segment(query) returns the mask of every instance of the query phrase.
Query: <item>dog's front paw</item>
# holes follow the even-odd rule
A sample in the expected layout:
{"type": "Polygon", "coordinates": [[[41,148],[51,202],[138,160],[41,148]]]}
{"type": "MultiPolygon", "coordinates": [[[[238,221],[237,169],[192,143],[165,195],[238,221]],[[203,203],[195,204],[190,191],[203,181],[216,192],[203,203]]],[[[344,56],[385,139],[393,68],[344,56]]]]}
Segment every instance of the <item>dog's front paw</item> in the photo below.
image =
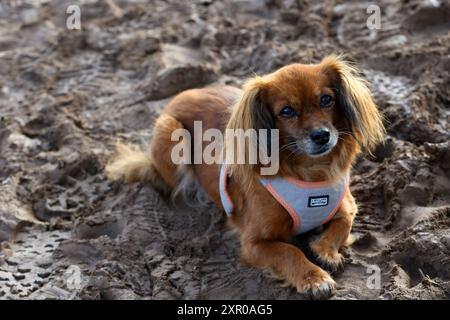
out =
{"type": "Polygon", "coordinates": [[[311,249],[315,255],[320,265],[328,271],[333,272],[341,271],[344,267],[345,259],[336,249],[328,247],[323,245],[319,242],[311,243],[311,249]]]}
{"type": "Polygon", "coordinates": [[[307,272],[301,277],[296,285],[295,285],[298,292],[304,294],[313,299],[326,299],[330,297],[334,294],[336,283],[327,272],[317,267],[307,272]]]}

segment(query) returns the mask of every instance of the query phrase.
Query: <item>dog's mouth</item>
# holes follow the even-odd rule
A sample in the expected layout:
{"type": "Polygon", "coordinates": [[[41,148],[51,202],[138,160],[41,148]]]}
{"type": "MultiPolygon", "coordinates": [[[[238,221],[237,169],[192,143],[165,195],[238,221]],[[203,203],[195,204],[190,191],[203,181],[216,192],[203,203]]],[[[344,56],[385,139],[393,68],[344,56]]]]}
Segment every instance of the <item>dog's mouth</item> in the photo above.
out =
{"type": "Polygon", "coordinates": [[[328,154],[333,148],[335,146],[330,142],[325,145],[318,146],[314,146],[311,151],[307,152],[308,155],[316,157],[328,154]]]}
{"type": "Polygon", "coordinates": [[[337,136],[331,133],[330,140],[325,144],[319,144],[315,143],[309,139],[305,139],[297,140],[295,144],[294,152],[299,155],[302,154],[307,155],[311,157],[320,157],[330,153],[337,144],[338,140],[337,136]]]}
{"type": "Polygon", "coordinates": [[[306,155],[314,158],[323,156],[331,152],[337,144],[338,140],[338,136],[335,132],[331,132],[329,141],[324,144],[318,144],[314,142],[309,138],[299,138],[295,139],[293,136],[289,138],[287,143],[283,146],[282,146],[281,150],[290,150],[290,154],[302,155],[306,155]]]}

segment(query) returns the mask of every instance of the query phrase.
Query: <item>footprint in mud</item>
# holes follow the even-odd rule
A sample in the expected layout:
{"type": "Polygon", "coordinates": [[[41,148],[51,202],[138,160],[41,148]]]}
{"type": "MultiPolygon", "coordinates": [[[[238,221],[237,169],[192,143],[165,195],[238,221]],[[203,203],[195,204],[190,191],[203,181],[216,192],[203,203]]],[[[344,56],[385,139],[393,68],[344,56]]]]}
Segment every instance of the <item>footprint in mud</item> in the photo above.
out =
{"type": "Polygon", "coordinates": [[[60,150],[58,162],[53,165],[48,165],[41,168],[42,176],[39,183],[34,185],[33,190],[30,196],[34,213],[37,218],[42,221],[49,221],[53,218],[57,217],[68,218],[75,214],[93,207],[98,200],[103,198],[105,193],[110,189],[109,183],[105,182],[101,175],[98,175],[101,169],[101,165],[96,156],[92,154],[85,153],[80,150],[81,154],[77,152],[72,152],[70,149],[64,148],[60,150]]]}
{"type": "Polygon", "coordinates": [[[119,215],[104,214],[104,215],[98,214],[94,216],[87,217],[75,224],[74,231],[74,239],[93,239],[97,238],[101,236],[107,236],[112,239],[113,239],[120,235],[125,225],[125,220],[119,215]]]}
{"type": "Polygon", "coordinates": [[[51,276],[56,269],[56,263],[52,255],[59,242],[56,240],[69,238],[69,233],[66,231],[55,230],[51,231],[41,227],[32,227],[25,233],[23,232],[18,234],[16,241],[10,244],[11,254],[5,259],[5,263],[0,264],[0,299],[11,299],[26,298],[38,290],[44,285],[53,279],[51,276]]]}
{"type": "Polygon", "coordinates": [[[29,138],[39,138],[42,142],[42,149],[46,151],[56,151],[65,146],[77,143],[76,132],[77,131],[73,123],[72,123],[67,120],[62,120],[57,117],[50,115],[54,112],[51,110],[41,111],[39,116],[34,118],[25,124],[22,129],[22,133],[29,138]]]}
{"type": "Polygon", "coordinates": [[[384,142],[383,144],[378,145],[373,153],[373,161],[380,163],[381,163],[386,159],[390,158],[395,150],[395,144],[391,138],[387,137],[384,142]]]}
{"type": "Polygon", "coordinates": [[[408,229],[401,235],[395,238],[388,246],[384,253],[392,257],[393,261],[401,268],[401,283],[396,285],[400,285],[406,288],[414,288],[426,281],[438,285],[433,281],[444,282],[450,280],[450,235],[448,231],[450,212],[449,208],[443,208],[435,210],[427,217],[408,229]]]}
{"type": "Polygon", "coordinates": [[[77,152],[67,148],[63,148],[60,157],[58,166],[50,167],[44,174],[47,181],[51,183],[55,183],[62,186],[73,186],[74,181],[81,181],[98,174],[101,170],[101,165],[98,158],[94,154],[82,152],[83,151],[77,152]]]}
{"type": "Polygon", "coordinates": [[[419,9],[403,21],[402,26],[413,38],[430,39],[447,33],[450,29],[450,6],[447,2],[440,7],[423,7],[419,9]]]}
{"type": "Polygon", "coordinates": [[[385,123],[388,134],[395,138],[409,141],[420,145],[425,142],[438,143],[447,141],[449,137],[448,125],[445,117],[447,101],[440,97],[448,97],[445,67],[450,61],[436,53],[430,54],[423,52],[418,53],[401,55],[376,56],[366,60],[371,69],[365,70],[365,74],[372,86],[375,99],[385,118],[385,123]],[[429,64],[434,66],[431,70],[429,64]]]}

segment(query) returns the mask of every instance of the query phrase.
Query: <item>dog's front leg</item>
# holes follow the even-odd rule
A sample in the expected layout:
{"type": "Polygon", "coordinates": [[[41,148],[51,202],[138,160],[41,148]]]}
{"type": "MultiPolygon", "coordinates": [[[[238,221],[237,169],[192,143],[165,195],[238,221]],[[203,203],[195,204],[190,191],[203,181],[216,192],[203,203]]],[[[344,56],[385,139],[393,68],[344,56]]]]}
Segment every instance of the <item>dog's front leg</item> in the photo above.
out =
{"type": "Polygon", "coordinates": [[[328,273],[316,265],[309,261],[301,250],[293,245],[285,242],[264,240],[256,240],[242,237],[242,257],[244,261],[254,266],[264,268],[268,268],[273,272],[275,276],[284,280],[290,285],[294,286],[300,293],[309,294],[313,299],[326,298],[332,295],[335,286],[335,282],[328,273]]]}
{"type": "Polygon", "coordinates": [[[348,190],[335,217],[331,220],[320,238],[312,243],[311,246],[312,251],[316,254],[318,260],[325,268],[331,271],[336,271],[342,268],[344,263],[344,257],[339,253],[339,249],[344,246],[349,238],[354,218],[357,212],[357,207],[354,198],[348,190]]]}

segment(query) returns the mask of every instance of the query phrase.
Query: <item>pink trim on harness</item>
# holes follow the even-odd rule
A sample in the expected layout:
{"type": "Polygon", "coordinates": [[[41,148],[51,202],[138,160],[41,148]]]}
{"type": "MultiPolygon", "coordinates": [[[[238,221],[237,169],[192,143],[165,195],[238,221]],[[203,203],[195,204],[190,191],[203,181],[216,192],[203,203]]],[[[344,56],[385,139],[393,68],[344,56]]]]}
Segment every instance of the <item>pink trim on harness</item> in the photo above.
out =
{"type": "Polygon", "coordinates": [[[284,207],[291,217],[293,222],[292,231],[294,233],[298,230],[300,229],[301,222],[299,216],[294,208],[287,203],[283,198],[282,196],[278,194],[276,190],[274,189],[270,183],[266,184],[266,188],[277,201],[284,207]]]}
{"type": "MultiPolygon", "coordinates": [[[[293,233],[298,234],[306,232],[330,221],[334,216],[338,210],[349,188],[349,176],[348,174],[335,184],[331,184],[327,181],[321,182],[307,182],[289,177],[282,178],[278,177],[270,178],[260,177],[260,182],[267,190],[291,216],[293,223],[293,233]]],[[[227,191],[227,177],[226,166],[222,165],[220,172],[220,184],[219,189],[222,202],[225,212],[230,216],[233,211],[233,205],[230,197],[227,191]]]]}

